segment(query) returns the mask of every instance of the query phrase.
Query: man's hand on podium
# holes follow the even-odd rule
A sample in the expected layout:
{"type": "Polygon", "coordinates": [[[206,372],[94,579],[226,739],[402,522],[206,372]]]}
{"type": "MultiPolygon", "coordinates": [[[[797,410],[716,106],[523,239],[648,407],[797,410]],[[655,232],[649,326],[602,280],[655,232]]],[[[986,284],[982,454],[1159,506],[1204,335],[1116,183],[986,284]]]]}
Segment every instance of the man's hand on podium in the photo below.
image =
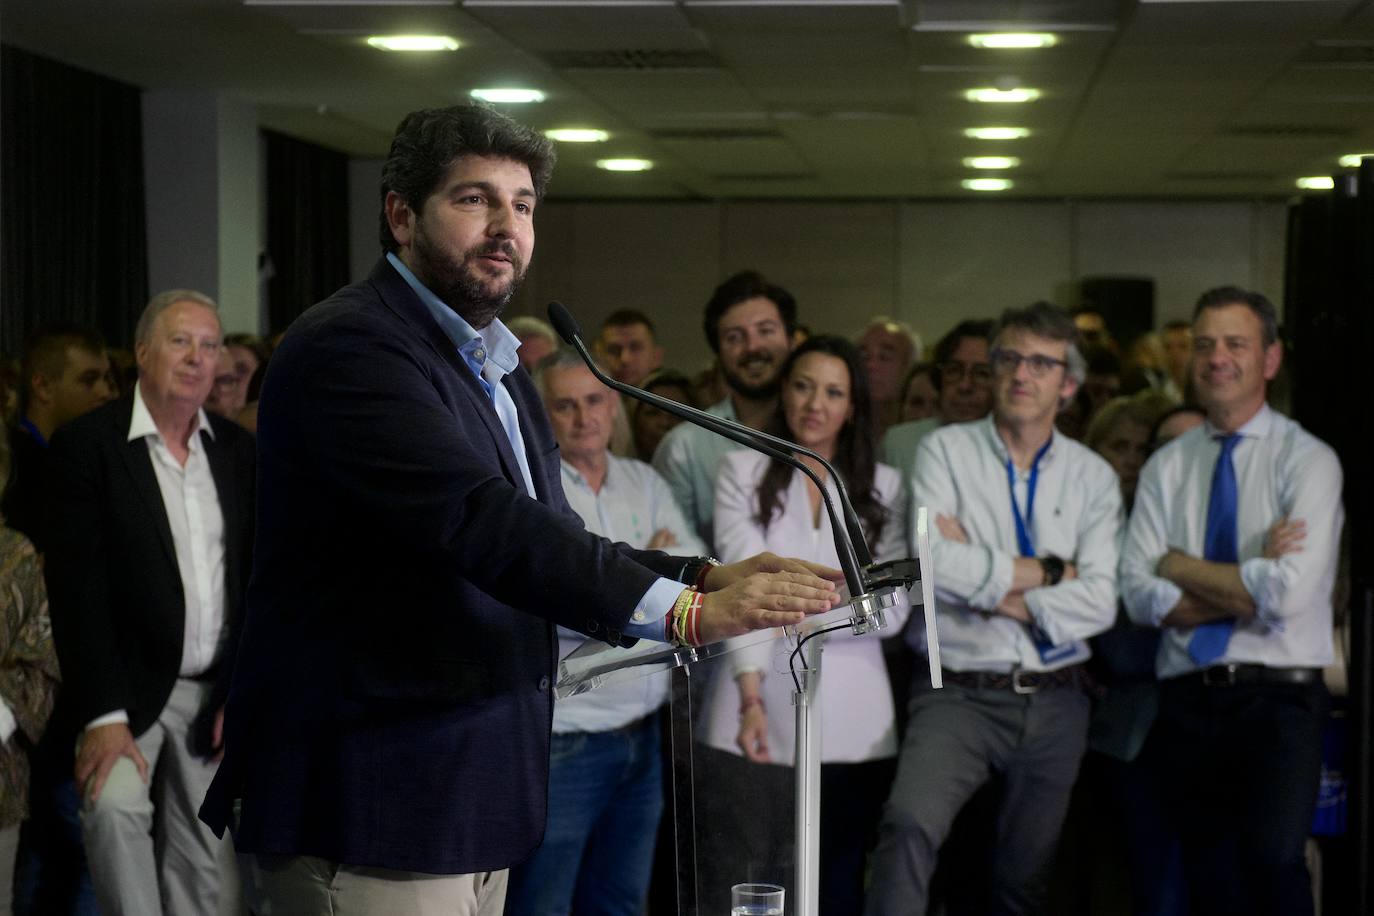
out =
{"type": "Polygon", "coordinates": [[[703,581],[705,596],[700,616],[699,629],[703,645],[755,630],[797,624],[808,614],[822,613],[834,607],[840,599],[835,583],[844,580],[841,571],[818,564],[762,553],[743,561],[712,568],[703,581]]]}

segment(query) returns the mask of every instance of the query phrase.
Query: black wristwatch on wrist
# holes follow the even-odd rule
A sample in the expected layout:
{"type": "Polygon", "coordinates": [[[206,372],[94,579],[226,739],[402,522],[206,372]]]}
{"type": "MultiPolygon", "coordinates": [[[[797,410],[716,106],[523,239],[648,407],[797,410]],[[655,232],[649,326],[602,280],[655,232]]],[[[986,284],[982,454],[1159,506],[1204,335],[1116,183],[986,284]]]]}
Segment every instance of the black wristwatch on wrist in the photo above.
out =
{"type": "Polygon", "coordinates": [[[712,567],[724,565],[718,559],[708,556],[691,558],[684,566],[679,581],[690,586],[700,584],[703,578],[703,574],[712,567]]]}
{"type": "Polygon", "coordinates": [[[1042,572],[1042,587],[1054,586],[1061,582],[1066,571],[1066,564],[1063,559],[1053,555],[1048,555],[1038,559],[1042,572]]]}

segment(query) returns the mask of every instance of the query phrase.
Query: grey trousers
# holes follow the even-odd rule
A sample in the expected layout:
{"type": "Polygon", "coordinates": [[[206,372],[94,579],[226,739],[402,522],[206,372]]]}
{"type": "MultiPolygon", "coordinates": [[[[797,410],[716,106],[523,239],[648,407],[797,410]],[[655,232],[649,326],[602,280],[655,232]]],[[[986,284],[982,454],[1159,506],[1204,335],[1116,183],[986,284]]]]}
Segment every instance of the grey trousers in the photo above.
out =
{"type": "Polygon", "coordinates": [[[342,865],[315,856],[240,855],[244,899],[252,916],[438,916],[502,916],[506,894],[508,871],[446,876],[342,865]]]}
{"type": "Polygon", "coordinates": [[[1046,871],[1052,859],[1086,743],[1090,699],[1076,688],[1052,688],[1027,696],[1004,690],[948,686],[940,690],[919,689],[909,704],[909,721],[891,794],[885,808],[872,863],[872,882],[866,905],[867,916],[920,916],[927,912],[929,888],[940,850],[959,811],[988,779],[999,774],[1005,783],[998,810],[988,913],[1034,912],[1044,897],[1046,871]]]}
{"type": "Polygon", "coordinates": [[[143,782],[133,761],[123,756],[115,763],[97,801],[89,801],[89,787],[83,792],[82,833],[97,901],[104,916],[209,916],[238,912],[237,870],[228,836],[220,841],[196,815],[218,765],[191,752],[189,742],[191,726],[211,686],[183,678],[177,681],[169,699],[154,725],[136,741],[149,766],[149,784],[143,782]]]}

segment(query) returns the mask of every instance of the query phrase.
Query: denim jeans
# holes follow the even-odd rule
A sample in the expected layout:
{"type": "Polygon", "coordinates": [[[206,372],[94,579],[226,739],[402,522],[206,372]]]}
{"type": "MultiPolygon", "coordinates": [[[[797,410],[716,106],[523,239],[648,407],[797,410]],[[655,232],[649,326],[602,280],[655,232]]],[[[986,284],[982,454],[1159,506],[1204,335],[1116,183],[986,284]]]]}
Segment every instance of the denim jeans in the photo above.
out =
{"type": "Polygon", "coordinates": [[[508,888],[506,916],[565,916],[574,911],[580,916],[640,916],[648,889],[658,825],[664,807],[661,749],[657,714],[653,714],[627,727],[608,731],[556,734],[552,737],[547,825],[543,841],[528,860],[512,869],[508,888]]]}
{"type": "Polygon", "coordinates": [[[17,916],[48,914],[55,916],[99,916],[91,877],[87,866],[79,816],[80,800],[69,764],[54,773],[52,766],[40,772],[36,763],[30,799],[31,816],[23,826],[14,882],[14,911],[17,916]]]}

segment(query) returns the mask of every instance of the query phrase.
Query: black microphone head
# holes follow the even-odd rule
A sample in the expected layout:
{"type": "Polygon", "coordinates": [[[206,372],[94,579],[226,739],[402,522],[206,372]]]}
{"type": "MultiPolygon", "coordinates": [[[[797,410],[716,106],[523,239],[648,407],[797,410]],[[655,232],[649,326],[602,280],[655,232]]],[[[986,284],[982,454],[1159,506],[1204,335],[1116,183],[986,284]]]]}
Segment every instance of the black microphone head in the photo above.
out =
{"type": "Polygon", "coordinates": [[[568,310],[561,302],[551,301],[547,308],[548,318],[554,329],[565,343],[572,345],[575,338],[580,337],[580,331],[576,321],[568,310]]]}

